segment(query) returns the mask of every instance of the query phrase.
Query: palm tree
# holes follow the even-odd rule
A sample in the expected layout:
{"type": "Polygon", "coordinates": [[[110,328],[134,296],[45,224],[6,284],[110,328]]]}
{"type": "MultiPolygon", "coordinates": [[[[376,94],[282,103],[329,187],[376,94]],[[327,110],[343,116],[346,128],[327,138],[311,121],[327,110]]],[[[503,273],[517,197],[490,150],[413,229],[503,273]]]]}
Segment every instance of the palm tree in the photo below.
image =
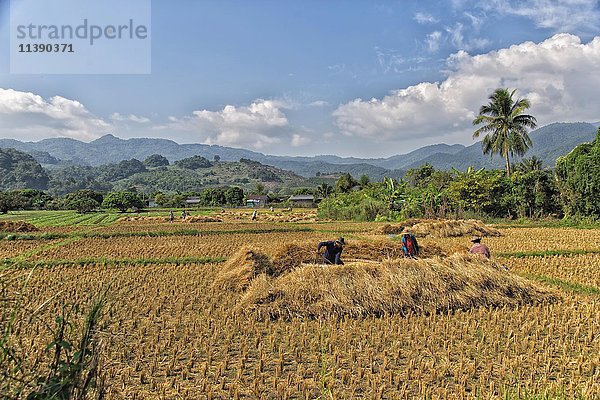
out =
{"type": "Polygon", "coordinates": [[[539,171],[543,169],[543,161],[537,157],[535,156],[531,156],[533,157],[523,159],[516,167],[518,170],[524,173],[527,173],[535,171],[539,171]]]}
{"type": "Polygon", "coordinates": [[[526,99],[513,100],[514,90],[512,92],[504,88],[499,88],[489,97],[490,101],[487,105],[481,106],[479,114],[473,121],[473,125],[483,125],[473,133],[473,138],[478,138],[480,134],[486,133],[482,143],[483,154],[499,154],[506,160],[506,170],[509,177],[511,172],[509,156],[518,155],[522,157],[533,144],[528,134],[527,129],[533,129],[537,126],[535,117],[524,113],[526,109],[530,108],[530,102],[526,99]]]}
{"type": "Polygon", "coordinates": [[[319,196],[323,198],[327,198],[333,191],[333,187],[330,185],[326,183],[322,183],[321,185],[317,186],[317,196],[319,196]]]}

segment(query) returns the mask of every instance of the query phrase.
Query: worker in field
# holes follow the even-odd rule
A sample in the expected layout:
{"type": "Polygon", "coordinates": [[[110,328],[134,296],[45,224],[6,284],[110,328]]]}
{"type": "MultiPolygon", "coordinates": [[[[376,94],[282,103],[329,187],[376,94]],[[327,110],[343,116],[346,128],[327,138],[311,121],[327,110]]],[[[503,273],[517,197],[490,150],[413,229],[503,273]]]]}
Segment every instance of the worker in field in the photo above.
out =
{"type": "Polygon", "coordinates": [[[469,251],[471,253],[475,254],[479,254],[489,259],[490,257],[490,251],[488,247],[484,244],[481,243],[481,237],[473,237],[471,241],[473,244],[469,251]]]}
{"type": "Polygon", "coordinates": [[[345,245],[345,241],[343,237],[341,237],[334,241],[329,241],[319,242],[317,251],[321,256],[327,264],[341,265],[344,264],[340,257],[342,252],[345,245]],[[321,255],[320,250],[324,247],[326,248],[325,252],[321,255]]]}
{"type": "Polygon", "coordinates": [[[253,212],[251,219],[253,220],[253,221],[257,219],[257,211],[256,208],[253,212]]]}
{"type": "Polygon", "coordinates": [[[185,209],[182,211],[181,218],[183,220],[185,220],[186,219],[188,215],[185,209]]]}
{"type": "Polygon", "coordinates": [[[418,255],[420,249],[417,240],[415,236],[412,232],[405,230],[402,234],[402,250],[405,257],[416,258],[418,255]]]}
{"type": "Polygon", "coordinates": [[[169,222],[172,223],[174,222],[174,215],[173,210],[170,210],[169,213],[169,222]]]}

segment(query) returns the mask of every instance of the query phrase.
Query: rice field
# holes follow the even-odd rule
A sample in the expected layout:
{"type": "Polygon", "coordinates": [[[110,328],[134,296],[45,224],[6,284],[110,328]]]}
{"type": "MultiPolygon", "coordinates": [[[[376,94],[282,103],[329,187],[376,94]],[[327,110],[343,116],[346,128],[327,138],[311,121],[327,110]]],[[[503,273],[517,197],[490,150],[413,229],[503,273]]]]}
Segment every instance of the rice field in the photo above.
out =
{"type": "MultiPolygon", "coordinates": [[[[71,214],[30,216],[28,222],[41,220],[39,237],[0,241],[0,255],[6,260],[0,274],[8,283],[0,298],[11,298],[23,291],[23,306],[18,315],[18,334],[11,340],[32,370],[50,361],[44,349],[52,337],[45,324],[52,321],[66,303],[81,305],[74,318],[77,328],[83,323],[85,310],[98,295],[110,287],[101,326],[97,334],[101,342],[99,357],[104,399],[540,399],[600,399],[600,229],[500,227],[501,236],[484,238],[492,252],[492,262],[480,269],[478,261],[468,258],[459,271],[464,283],[460,292],[456,289],[460,255],[412,261],[394,260],[399,239],[379,233],[381,224],[311,221],[312,216],[298,215],[299,222],[288,222],[289,217],[251,221],[247,219],[224,218],[223,222],[192,223],[151,221],[119,221],[115,214],[75,219],[60,239],[42,238],[71,214]],[[253,288],[234,292],[216,284],[242,248],[252,246],[283,267],[292,261],[281,257],[281,249],[294,245],[297,252],[288,257],[314,257],[318,241],[344,236],[348,244],[342,255],[348,262],[344,269],[313,265],[271,278],[259,270],[248,277],[253,288]],[[360,308],[377,299],[382,308],[390,298],[418,304],[418,297],[401,297],[423,286],[422,297],[462,306],[442,312],[395,312],[394,303],[383,314],[327,312],[328,308],[347,311],[347,301],[360,308]],[[263,308],[279,297],[278,306],[297,307],[291,318],[257,318],[256,313],[238,312],[259,297],[263,308]],[[502,301],[502,294],[515,301],[514,291],[522,286],[543,294],[538,302],[502,301]],[[303,314],[303,304],[322,310],[318,317],[303,314]],[[385,294],[376,285],[383,270],[387,276],[385,294]],[[336,299],[326,297],[342,295],[336,286],[356,288],[336,299]],[[404,291],[395,291],[411,272],[404,291]],[[515,286],[493,286],[503,280],[515,286]],[[478,301],[493,294],[492,303],[478,301]],[[356,282],[376,283],[364,288],[356,282]],[[496,268],[501,265],[509,267],[508,272],[496,268]]],[[[425,249],[465,249],[470,236],[419,240],[425,249]]]]}

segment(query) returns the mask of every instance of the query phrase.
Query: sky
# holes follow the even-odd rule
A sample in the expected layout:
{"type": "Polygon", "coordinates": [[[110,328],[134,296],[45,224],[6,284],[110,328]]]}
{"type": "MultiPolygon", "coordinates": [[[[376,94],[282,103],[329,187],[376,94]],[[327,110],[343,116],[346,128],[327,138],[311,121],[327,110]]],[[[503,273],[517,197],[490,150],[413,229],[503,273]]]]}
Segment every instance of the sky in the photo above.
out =
{"type": "Polygon", "coordinates": [[[10,17],[8,0],[0,0],[0,137],[31,141],[52,137],[68,137],[88,142],[109,133],[122,138],[159,137],[182,143],[202,143],[244,148],[269,154],[288,155],[336,154],[341,156],[382,157],[405,153],[428,144],[472,144],[473,117],[497,87],[516,89],[516,96],[530,99],[539,127],[553,122],[600,121],[600,0],[449,0],[445,1],[315,0],[212,0],[154,0],[151,4],[151,73],[122,75],[10,74],[10,17]]]}

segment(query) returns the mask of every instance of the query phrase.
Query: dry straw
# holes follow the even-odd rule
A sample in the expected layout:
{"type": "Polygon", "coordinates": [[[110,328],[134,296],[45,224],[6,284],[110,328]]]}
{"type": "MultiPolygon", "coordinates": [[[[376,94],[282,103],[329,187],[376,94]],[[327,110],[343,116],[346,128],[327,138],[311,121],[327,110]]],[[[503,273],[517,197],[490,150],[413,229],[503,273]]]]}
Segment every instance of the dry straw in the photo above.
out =
{"type": "Polygon", "coordinates": [[[380,263],[354,262],[338,266],[304,265],[276,278],[266,274],[256,274],[237,304],[236,311],[259,319],[328,318],[378,316],[397,314],[426,314],[470,309],[476,307],[500,307],[553,302],[558,299],[557,295],[541,288],[524,279],[502,270],[498,264],[475,255],[455,254],[445,258],[438,257],[426,259],[390,259],[380,263]]]}
{"type": "Polygon", "coordinates": [[[39,230],[38,228],[31,224],[23,221],[0,221],[0,232],[34,232],[39,230]]]}
{"type": "Polygon", "coordinates": [[[419,237],[440,238],[466,236],[501,236],[500,231],[483,223],[482,221],[476,220],[426,220],[412,219],[397,225],[384,225],[378,231],[378,233],[389,234],[399,234],[407,230],[419,237]]]}

